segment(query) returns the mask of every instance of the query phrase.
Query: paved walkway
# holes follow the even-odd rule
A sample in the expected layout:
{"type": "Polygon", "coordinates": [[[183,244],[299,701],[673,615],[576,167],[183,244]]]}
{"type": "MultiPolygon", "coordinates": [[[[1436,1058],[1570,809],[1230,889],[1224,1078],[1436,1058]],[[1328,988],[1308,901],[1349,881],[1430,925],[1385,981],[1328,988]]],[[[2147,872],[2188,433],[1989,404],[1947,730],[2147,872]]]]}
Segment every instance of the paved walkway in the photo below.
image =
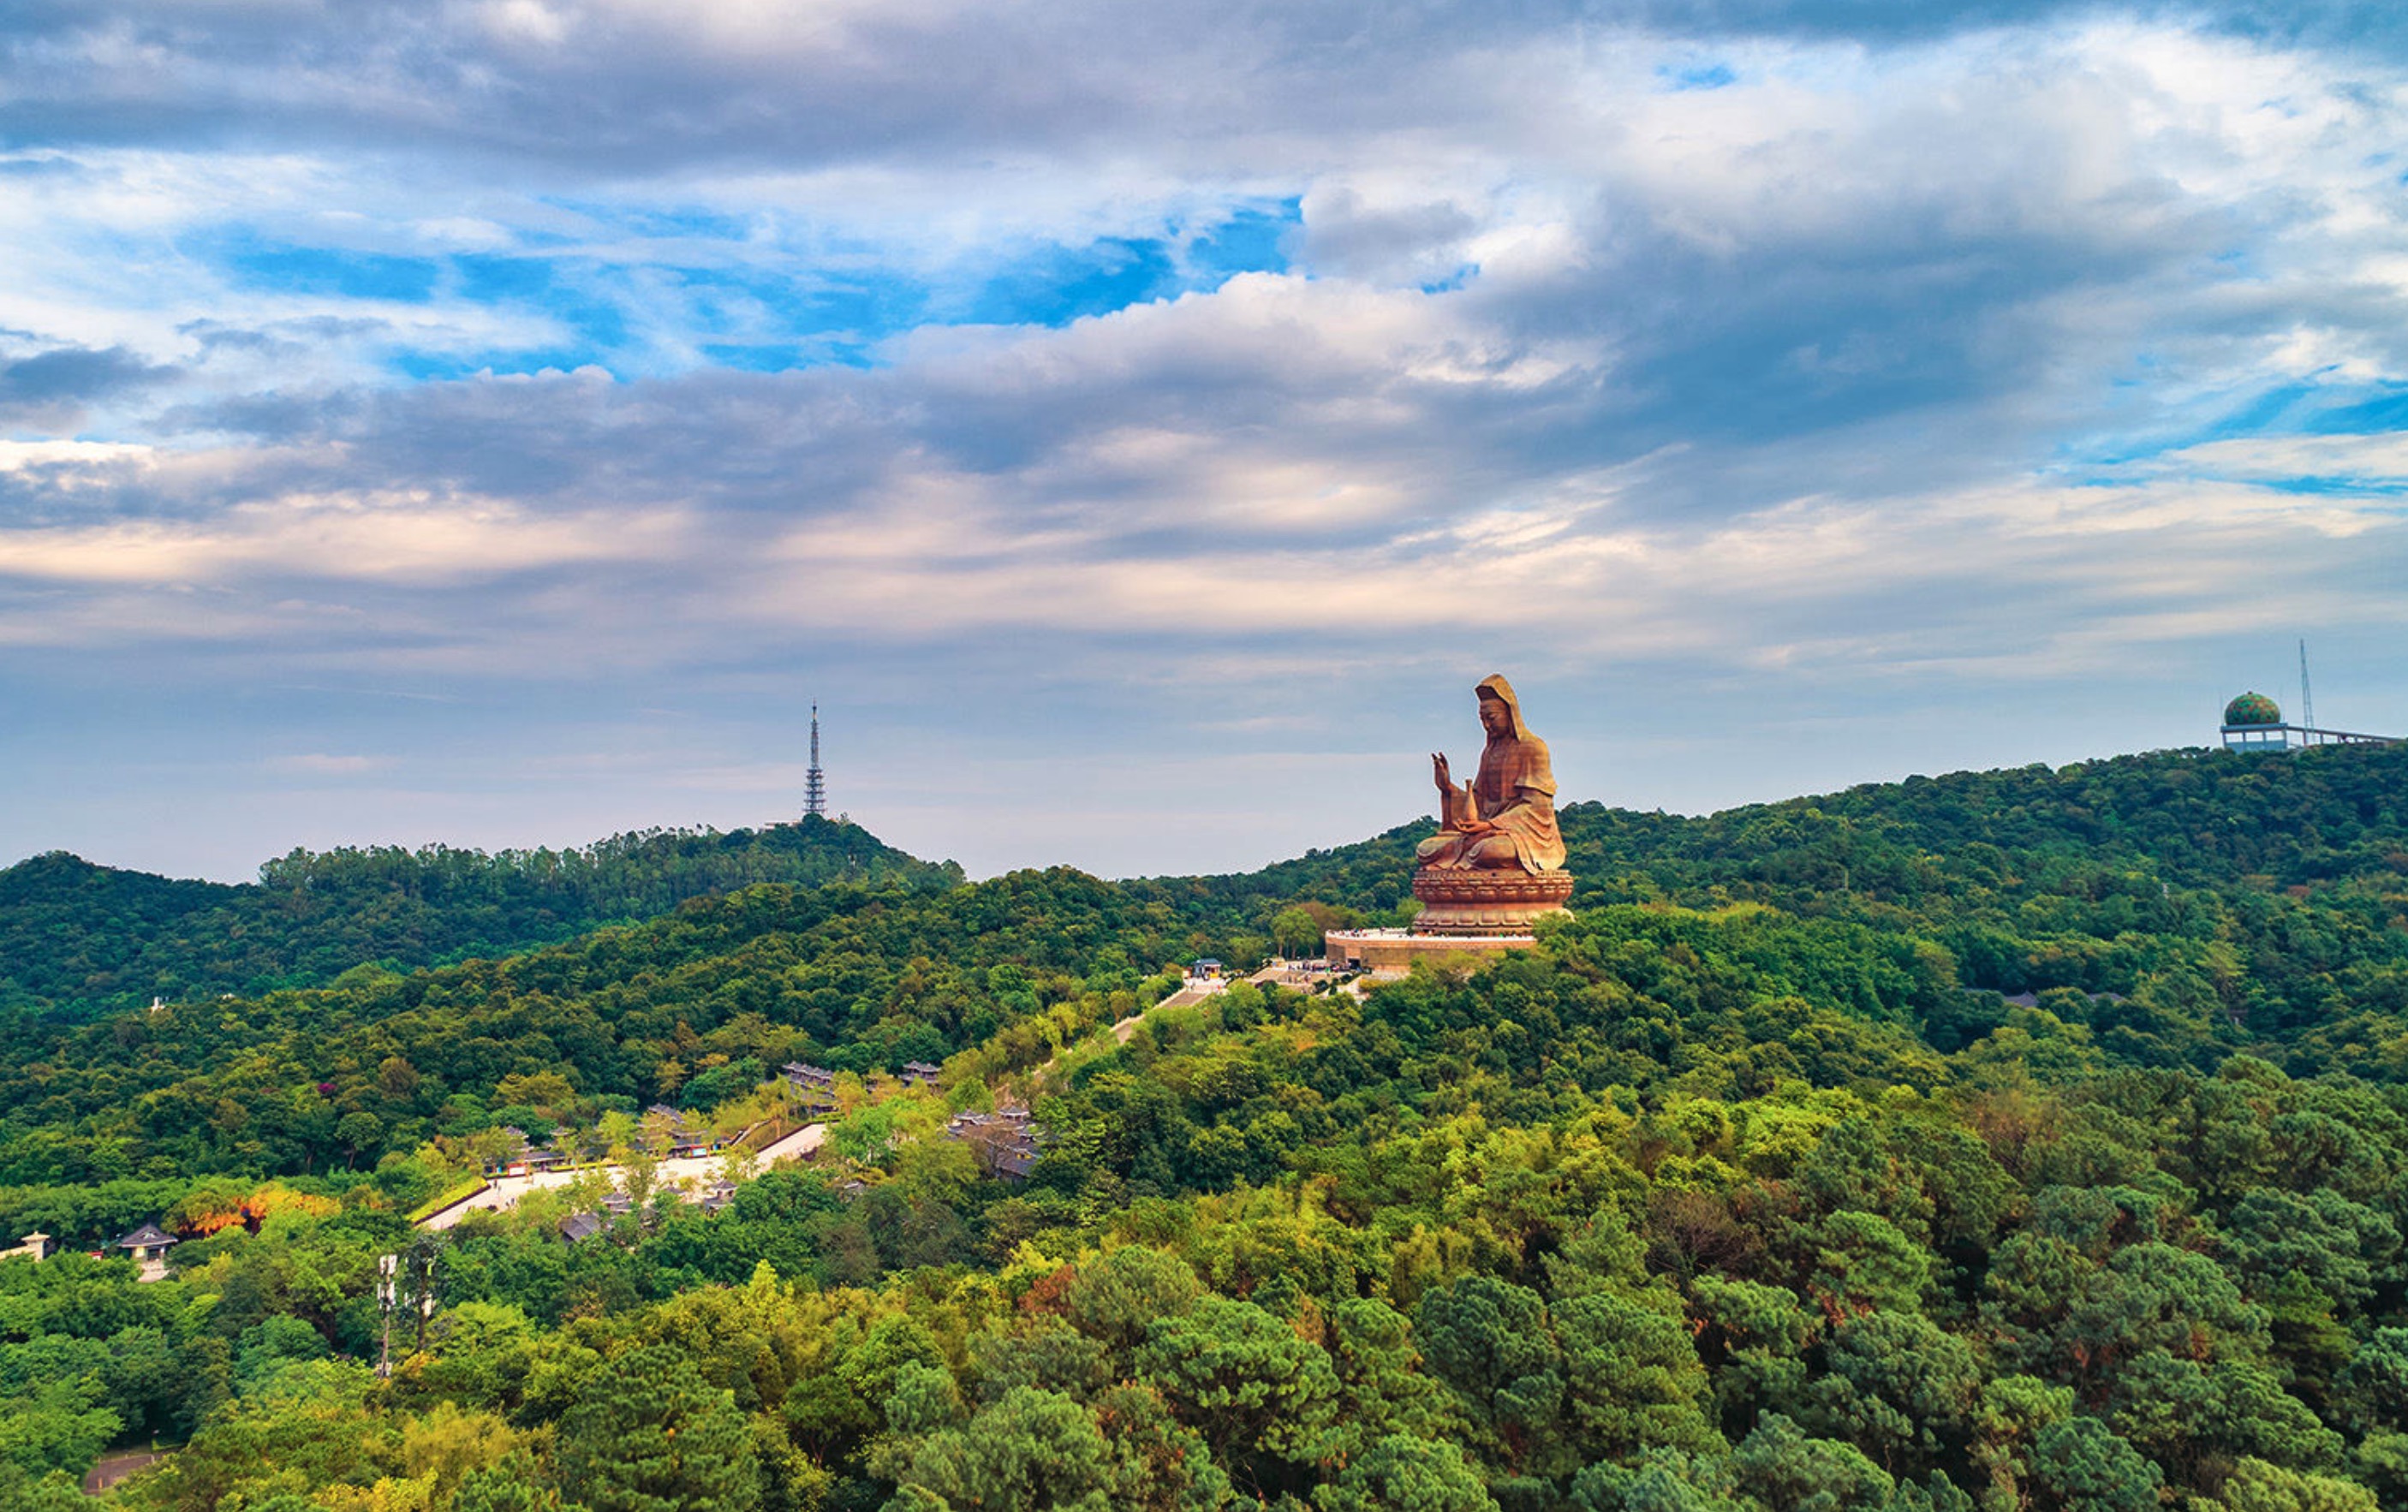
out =
{"type": "MultiPolygon", "coordinates": [[[[1229,980],[1225,978],[1192,980],[1154,1006],[1154,1008],[1169,1008],[1192,1006],[1202,1003],[1229,985],[1229,980]]],[[[1132,1022],[1143,1017],[1141,1013],[1122,1022],[1132,1022]]]]}
{"type": "Polygon", "coordinates": [[[97,1496],[136,1472],[165,1459],[169,1451],[124,1450],[105,1455],[83,1478],[82,1490],[86,1495],[97,1496]]]}
{"type": "Polygon", "coordinates": [[[762,1148],[757,1157],[760,1168],[765,1170],[781,1160],[808,1158],[819,1148],[825,1139],[827,1128],[826,1124],[809,1124],[762,1148]]]}
{"type": "MultiPolygon", "coordinates": [[[[494,1178],[486,1190],[423,1220],[419,1227],[440,1231],[454,1226],[471,1212],[511,1209],[528,1192],[542,1189],[566,1187],[590,1171],[557,1171],[494,1178]]],[[[698,1186],[721,1175],[726,1166],[724,1152],[704,1156],[665,1159],[656,1164],[655,1190],[694,1180],[698,1186]]],[[[826,1125],[811,1123],[765,1147],[758,1156],[759,1168],[765,1170],[781,1160],[808,1157],[819,1148],[826,1134],[826,1125]]],[[[606,1166],[600,1169],[618,1185],[617,1167],[606,1166]]]]}
{"type": "MultiPolygon", "coordinates": [[[[1229,987],[1235,977],[1192,979],[1150,1008],[1113,1023],[1111,1032],[1119,1043],[1126,1045],[1147,1012],[1198,1005],[1229,987]]],[[[1258,985],[1279,985],[1303,990],[1327,977],[1290,964],[1272,963],[1244,978],[1258,985]]]]}
{"type": "Polygon", "coordinates": [[[1185,984],[1151,1007],[1115,1022],[1110,1030],[1117,1042],[1125,1046],[1147,1013],[1161,1009],[1182,1007],[1200,1004],[1229,986],[1231,978],[1189,978],[1185,984]]]}
{"type": "Polygon", "coordinates": [[[1276,985],[1307,991],[1314,985],[1331,979],[1327,970],[1316,971],[1297,963],[1268,964],[1247,979],[1258,985],[1276,985]]]}

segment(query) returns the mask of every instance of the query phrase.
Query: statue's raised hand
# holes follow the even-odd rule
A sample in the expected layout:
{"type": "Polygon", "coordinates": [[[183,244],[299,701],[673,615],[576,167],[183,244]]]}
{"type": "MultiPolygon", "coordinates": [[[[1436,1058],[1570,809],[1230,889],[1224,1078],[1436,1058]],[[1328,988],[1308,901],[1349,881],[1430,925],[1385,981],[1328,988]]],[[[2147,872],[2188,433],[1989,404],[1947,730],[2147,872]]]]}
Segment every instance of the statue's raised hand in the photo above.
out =
{"type": "Polygon", "coordinates": [[[1451,776],[1451,769],[1447,759],[1442,753],[1432,753],[1434,781],[1442,793],[1452,793],[1455,791],[1451,776]]]}

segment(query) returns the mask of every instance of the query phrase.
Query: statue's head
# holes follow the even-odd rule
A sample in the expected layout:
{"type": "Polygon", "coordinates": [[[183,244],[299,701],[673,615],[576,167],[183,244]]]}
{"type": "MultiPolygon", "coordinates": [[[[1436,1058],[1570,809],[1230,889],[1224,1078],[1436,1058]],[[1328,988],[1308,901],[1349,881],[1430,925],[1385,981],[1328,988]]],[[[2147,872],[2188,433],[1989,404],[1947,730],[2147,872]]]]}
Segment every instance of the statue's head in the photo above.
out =
{"type": "Polygon", "coordinates": [[[1480,716],[1484,729],[1492,738],[1504,735],[1519,738],[1528,737],[1529,732],[1522,718],[1518,698],[1511,685],[1501,675],[1492,675],[1478,684],[1480,716]]]}
{"type": "Polygon", "coordinates": [[[1478,711],[1484,729],[1492,736],[1513,733],[1514,711],[1506,699],[1484,684],[1478,690],[1478,711]]]}

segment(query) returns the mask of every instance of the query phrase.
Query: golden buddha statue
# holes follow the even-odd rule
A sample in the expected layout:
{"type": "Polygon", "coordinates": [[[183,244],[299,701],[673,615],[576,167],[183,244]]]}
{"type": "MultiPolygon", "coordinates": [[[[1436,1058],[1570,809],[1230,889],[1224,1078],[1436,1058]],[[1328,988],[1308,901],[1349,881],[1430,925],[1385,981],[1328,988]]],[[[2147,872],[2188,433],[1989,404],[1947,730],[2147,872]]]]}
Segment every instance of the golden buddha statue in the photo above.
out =
{"type": "Polygon", "coordinates": [[[1440,793],[1440,833],[1419,844],[1412,892],[1426,906],[1414,928],[1430,933],[1480,933],[1525,929],[1538,916],[1561,913],[1573,887],[1570,877],[1560,869],[1567,856],[1553,805],[1556,791],[1547,745],[1529,732],[1515,693],[1503,676],[1491,676],[1477,686],[1479,716],[1487,737],[1475,777],[1458,788],[1445,755],[1433,753],[1433,777],[1440,793]]]}

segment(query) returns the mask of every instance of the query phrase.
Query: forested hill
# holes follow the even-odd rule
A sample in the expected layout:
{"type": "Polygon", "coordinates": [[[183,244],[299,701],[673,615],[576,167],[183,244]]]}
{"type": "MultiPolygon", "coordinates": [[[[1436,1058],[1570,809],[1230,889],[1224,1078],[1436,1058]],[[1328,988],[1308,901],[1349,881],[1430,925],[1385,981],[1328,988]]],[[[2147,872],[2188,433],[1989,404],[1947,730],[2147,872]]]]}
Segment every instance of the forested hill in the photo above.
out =
{"type": "MultiPolygon", "coordinates": [[[[2408,748],[2322,750],[2306,759],[2265,762],[2190,750],[1905,780],[1693,818],[1573,803],[1562,814],[1580,908],[1660,898],[1696,907],[1755,900],[1803,914],[1829,915],[2073,885],[2145,892],[2147,884],[2254,892],[2337,888],[2379,915],[2383,884],[2408,864],[2408,748]]],[[[954,886],[959,867],[919,862],[856,826],[812,820],[751,831],[640,831],[577,849],[487,852],[442,846],[299,850],[263,865],[258,884],[222,885],[109,868],[58,851],[0,870],[0,1007],[77,1018],[222,991],[243,995],[324,983],[364,963],[407,970],[566,941],[601,926],[660,917],[689,899],[760,883],[954,886]]],[[[1366,841],[1234,876],[1147,878],[1121,884],[1134,899],[1163,904],[1216,947],[1247,949],[1274,938],[1273,920],[1301,901],[1318,922],[1347,916],[1388,920],[1407,897],[1412,843],[1427,831],[1423,820],[1366,841]]],[[[1989,984],[2019,991],[2026,977],[2002,967],[1989,984]]]]}
{"type": "MultiPolygon", "coordinates": [[[[1921,908],[1943,897],[1967,903],[2034,892],[2063,892],[2085,877],[2092,891],[2147,891],[2145,884],[2263,893],[2310,889],[2329,901],[2383,899],[2408,881],[2408,746],[2330,748],[2272,761],[2196,749],[2113,757],[2053,769],[2045,765],[1923,777],[1691,817],[1572,803],[1560,811],[1578,908],[1657,898],[1697,907],[1749,900],[1807,914],[1879,913],[1882,905],[1921,908]]],[[[1299,897],[1380,913],[1408,898],[1412,849],[1433,821],[1423,819],[1360,844],[1322,850],[1250,874],[1147,879],[1128,885],[1151,897],[1262,914],[1299,897]]]]}
{"type": "MultiPolygon", "coordinates": [[[[661,837],[561,858],[342,855],[272,864],[264,884],[183,916],[209,927],[142,940],[136,962],[202,962],[222,982],[455,953],[503,930],[565,927],[572,906],[629,912],[750,866],[863,876],[847,886],[764,885],[690,900],[673,914],[520,955],[403,972],[361,965],[323,987],[188,1006],[12,1034],[0,1058],[0,1182],[79,1181],[108,1174],[321,1173],[529,1116],[518,1085],[549,1076],[581,1112],[666,1098],[706,1113],[791,1054],[867,1072],[974,1051],[991,1069],[1023,1070],[1068,1038],[1142,1006],[1163,964],[1206,954],[1249,961],[1280,941],[1309,949],[1318,921],[1397,921],[1413,829],[1244,876],[1111,883],[1062,869],[962,885],[850,828],[811,824],[744,835],[661,837]],[[249,941],[263,943],[243,967],[192,944],[249,941]]],[[[1727,1029],[1669,1005],[1693,991],[1711,1004],[1785,1001],[1828,1027],[1815,1052],[1765,1061],[1833,1084],[2031,1030],[2011,999],[2035,993],[2085,1063],[2203,1068],[2243,1048],[2305,1076],[2343,1068],[2386,1082],[2408,1077],[2408,747],[2272,759],[2181,752],[1909,782],[1692,819],[1574,806],[1566,811],[1579,916],[1547,950],[1598,961],[1656,1019],[1658,1051],[1727,1029]],[[1678,944],[1713,983],[1672,986],[1649,951],[1678,944]]],[[[1595,1053],[1615,1080],[1644,1084],[1646,1062],[1570,1037],[1545,1048],[1559,1068],[1595,1053]]],[[[19,916],[13,971],[69,975],[19,916]]],[[[50,902],[95,949],[118,931],[106,916],[77,916],[54,888],[50,902]]]]}
{"type": "Polygon", "coordinates": [[[100,1505],[173,1512],[700,1508],[767,1512],[1140,1508],[1289,1512],[2399,1512],[2408,1486],[2408,748],[2269,758],[2186,751],[1878,786],[1698,819],[1570,807],[1577,911],[1510,958],[1347,991],[1233,988],[1109,1034],[1173,985],[1162,963],[1203,952],[1237,960],[1326,920],[1396,919],[1413,829],[1244,876],[1108,882],[1063,869],[953,886],[909,865],[864,881],[751,885],[521,954],[401,971],[361,965],[322,987],[23,1025],[0,1040],[0,1237],[37,1227],[83,1248],[154,1218],[180,1235],[171,1279],[142,1286],[123,1261],[0,1261],[0,1505],[85,1506],[72,1481],[108,1445],[184,1447],[100,1505]],[[545,1194],[434,1235],[408,1220],[523,1134],[648,1173],[671,1105],[728,1133],[794,1110],[774,1068],[795,1055],[838,1070],[838,1110],[816,1164],[748,1181],[721,1212],[660,1196],[572,1245],[555,1225],[601,1192],[545,1194]],[[944,1134],[950,1114],[1009,1095],[1030,1105],[1043,1143],[1024,1181],[944,1134]],[[378,1256],[400,1251],[433,1313],[379,1378],[378,1256]],[[885,1078],[907,1058],[943,1061],[941,1090],[885,1078]]]}
{"type": "Polygon", "coordinates": [[[943,887],[961,881],[959,867],[926,863],[884,845],[860,827],[813,819],[755,830],[654,830],[623,834],[582,848],[486,852],[441,846],[297,850],[263,865],[258,884],[222,885],[98,866],[62,851],[36,857],[0,871],[0,1011],[29,1009],[73,1018],[201,995],[247,994],[324,982],[363,963],[411,969],[475,956],[508,954],[581,934],[603,925],[658,917],[690,898],[769,881],[811,886],[836,882],[943,887]]]}

